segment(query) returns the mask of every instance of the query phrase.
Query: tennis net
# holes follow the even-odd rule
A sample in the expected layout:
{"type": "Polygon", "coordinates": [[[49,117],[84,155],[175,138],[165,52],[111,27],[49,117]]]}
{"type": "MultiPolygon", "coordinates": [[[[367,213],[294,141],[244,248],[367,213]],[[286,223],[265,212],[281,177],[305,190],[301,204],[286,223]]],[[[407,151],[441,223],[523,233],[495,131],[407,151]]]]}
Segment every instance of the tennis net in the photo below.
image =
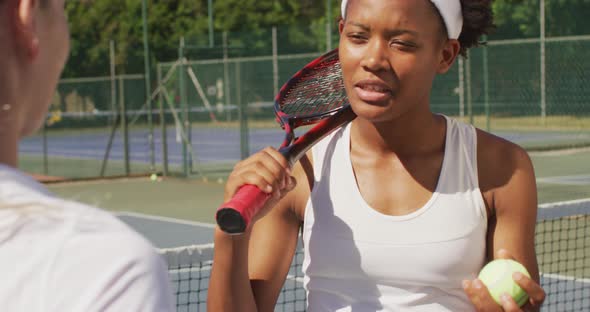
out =
{"type": "MultiPolygon", "coordinates": [[[[206,311],[206,305],[207,293],[213,258],[213,244],[207,244],[166,249],[159,250],[167,262],[173,292],[176,298],[176,307],[178,312],[189,312],[206,311]]],[[[303,260],[303,252],[299,245],[298,250],[294,257],[287,277],[278,299],[275,312],[285,312],[306,311],[306,294],[303,288],[303,274],[301,269],[303,260]]]]}
{"type": "MultiPolygon", "coordinates": [[[[590,311],[590,199],[579,200],[540,205],[536,230],[536,248],[541,274],[541,283],[548,296],[541,311],[590,311]]],[[[191,246],[159,250],[168,263],[171,280],[176,299],[177,311],[181,312],[198,311],[206,311],[206,299],[213,254],[213,244],[205,245],[191,246]]],[[[274,311],[306,311],[306,296],[303,286],[303,276],[301,268],[304,253],[299,247],[274,311]]]]}

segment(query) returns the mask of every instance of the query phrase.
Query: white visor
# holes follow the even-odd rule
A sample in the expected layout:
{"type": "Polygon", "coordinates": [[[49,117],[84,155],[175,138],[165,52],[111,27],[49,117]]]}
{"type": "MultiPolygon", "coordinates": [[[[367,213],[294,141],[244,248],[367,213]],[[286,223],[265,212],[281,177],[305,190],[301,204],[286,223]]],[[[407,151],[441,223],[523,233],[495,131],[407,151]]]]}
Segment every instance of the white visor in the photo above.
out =
{"type": "MultiPolygon", "coordinates": [[[[434,4],[438,10],[444,21],[448,35],[449,39],[458,39],[462,30],[463,23],[463,19],[460,0],[429,0],[434,4]]],[[[343,19],[346,14],[346,9],[348,0],[342,0],[341,8],[341,12],[343,19]]]]}

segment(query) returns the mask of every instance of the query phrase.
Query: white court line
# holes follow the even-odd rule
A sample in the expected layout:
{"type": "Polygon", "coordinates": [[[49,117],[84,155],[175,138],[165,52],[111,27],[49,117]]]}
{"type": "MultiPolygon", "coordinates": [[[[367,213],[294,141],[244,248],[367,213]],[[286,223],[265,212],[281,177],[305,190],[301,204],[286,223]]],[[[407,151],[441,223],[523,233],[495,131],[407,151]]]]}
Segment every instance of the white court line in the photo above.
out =
{"type": "Polygon", "coordinates": [[[179,219],[167,217],[150,215],[146,214],[124,211],[119,212],[112,212],[116,216],[127,216],[146,219],[150,220],[167,222],[193,226],[209,228],[215,228],[215,224],[191,221],[179,219]]]}
{"type": "Polygon", "coordinates": [[[290,280],[294,280],[295,282],[303,284],[304,280],[304,278],[303,277],[299,277],[289,274],[288,276],[287,274],[286,281],[290,279],[290,280]]]}
{"type": "Polygon", "coordinates": [[[577,278],[572,276],[568,276],[556,274],[545,274],[541,272],[541,276],[543,277],[560,280],[560,281],[563,280],[573,281],[582,283],[586,283],[590,284],[590,278],[577,278]]]}
{"type": "Polygon", "coordinates": [[[588,152],[590,151],[590,147],[585,147],[581,148],[575,148],[559,150],[539,151],[533,152],[529,152],[529,155],[534,156],[559,156],[570,155],[579,153],[588,152]]]}
{"type": "Polygon", "coordinates": [[[577,215],[584,215],[588,214],[588,208],[590,204],[590,199],[580,199],[578,200],[574,200],[561,202],[540,204],[538,207],[538,213],[537,220],[540,221],[552,220],[564,217],[569,217],[577,215]]]}
{"type": "Polygon", "coordinates": [[[536,181],[538,183],[562,184],[565,185],[586,185],[590,184],[590,175],[585,174],[581,175],[558,176],[556,176],[537,178],[536,181]]]}
{"type": "Polygon", "coordinates": [[[580,199],[565,201],[556,202],[540,204],[539,203],[538,208],[543,209],[549,209],[555,207],[561,207],[561,208],[575,205],[579,205],[580,206],[586,204],[590,204],[590,199],[584,198],[585,199],[580,199]]]}

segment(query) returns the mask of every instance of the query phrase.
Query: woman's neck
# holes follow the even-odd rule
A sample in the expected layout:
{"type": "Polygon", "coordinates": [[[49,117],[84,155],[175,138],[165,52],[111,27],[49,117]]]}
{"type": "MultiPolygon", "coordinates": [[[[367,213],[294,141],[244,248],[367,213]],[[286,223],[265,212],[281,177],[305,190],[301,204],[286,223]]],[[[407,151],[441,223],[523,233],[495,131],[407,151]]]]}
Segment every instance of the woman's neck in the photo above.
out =
{"type": "Polygon", "coordinates": [[[400,117],[394,120],[382,123],[374,123],[368,120],[357,118],[353,123],[351,130],[351,138],[359,149],[383,155],[390,154],[395,154],[399,156],[412,156],[423,153],[429,153],[436,150],[440,150],[444,144],[446,122],[442,116],[436,115],[429,112],[426,114],[419,114],[411,117],[407,116],[400,117]]]}

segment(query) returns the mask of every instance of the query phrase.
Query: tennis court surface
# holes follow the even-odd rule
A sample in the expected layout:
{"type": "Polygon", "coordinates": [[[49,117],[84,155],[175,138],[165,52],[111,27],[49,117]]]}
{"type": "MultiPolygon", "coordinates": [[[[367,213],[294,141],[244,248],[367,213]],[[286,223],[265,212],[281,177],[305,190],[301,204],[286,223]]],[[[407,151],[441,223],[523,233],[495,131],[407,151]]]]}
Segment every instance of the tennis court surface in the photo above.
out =
{"type": "MultiPolygon", "coordinates": [[[[152,241],[167,262],[178,311],[206,311],[206,299],[213,254],[213,218],[215,209],[223,197],[223,185],[218,183],[192,182],[182,179],[167,179],[161,182],[152,182],[145,178],[141,179],[112,180],[107,183],[92,182],[49,185],[51,189],[61,195],[111,209],[122,220],[152,241]]],[[[542,311],[590,311],[590,197],[587,192],[590,182],[581,185],[576,173],[580,173],[580,166],[572,168],[568,175],[568,169],[562,165],[558,173],[552,164],[552,154],[534,156],[539,177],[538,181],[541,203],[539,209],[536,238],[536,249],[542,276],[542,284],[548,295],[542,311]],[[558,175],[555,179],[550,178],[553,173],[558,175]],[[560,200],[564,198],[576,198],[575,200],[560,200]],[[582,186],[586,191],[575,190],[582,186]],[[562,190],[566,186],[571,190],[562,190]]],[[[303,276],[301,269],[303,254],[300,244],[275,311],[306,311],[306,298],[302,283],[303,276]]],[[[564,155],[559,154],[559,158],[572,160],[580,154],[564,155]]]]}
{"type": "MultiPolygon", "coordinates": [[[[541,282],[548,295],[542,311],[590,311],[590,200],[579,200],[555,204],[541,205],[539,215],[536,238],[536,247],[542,275],[541,282]]],[[[167,262],[177,302],[177,311],[206,311],[206,299],[213,254],[213,244],[206,245],[160,249],[167,262]]],[[[303,275],[301,271],[303,252],[300,248],[293,260],[292,266],[282,291],[275,311],[305,311],[306,298],[302,283],[303,275]]]]}

